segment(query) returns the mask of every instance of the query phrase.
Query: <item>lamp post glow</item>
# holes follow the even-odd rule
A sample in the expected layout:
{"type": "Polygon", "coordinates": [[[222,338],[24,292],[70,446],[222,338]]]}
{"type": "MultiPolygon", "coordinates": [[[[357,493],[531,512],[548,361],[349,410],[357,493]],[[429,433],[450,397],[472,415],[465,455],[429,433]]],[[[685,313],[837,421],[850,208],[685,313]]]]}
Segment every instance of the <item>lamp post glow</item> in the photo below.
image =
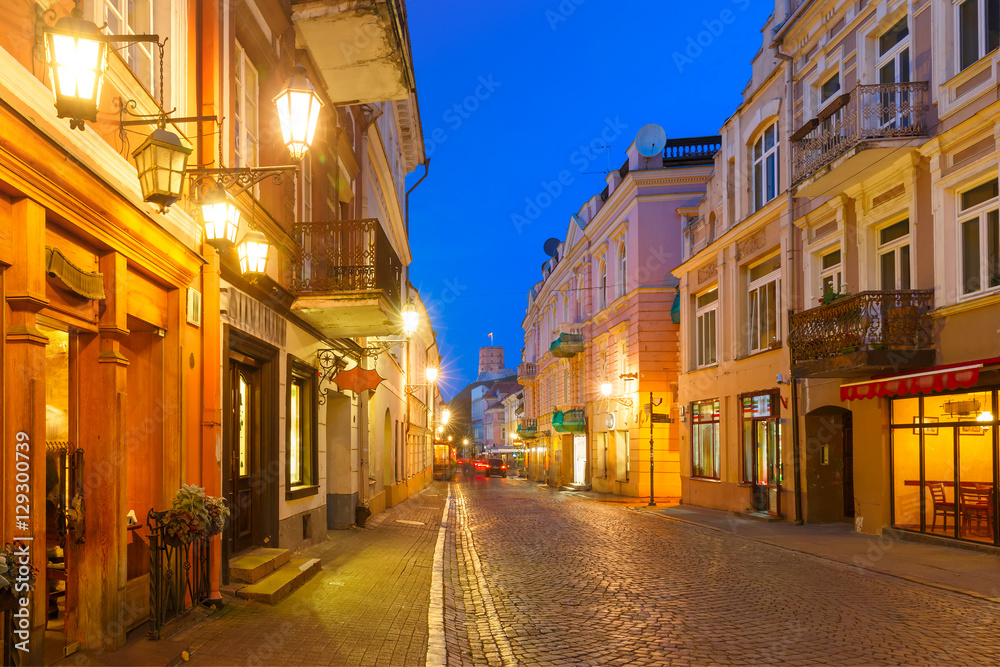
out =
{"type": "Polygon", "coordinates": [[[202,211],[205,227],[206,241],[221,251],[230,247],[235,243],[240,221],[240,211],[224,189],[217,188],[208,194],[202,202],[202,211]]]}
{"type": "Polygon", "coordinates": [[[438,369],[434,367],[427,367],[425,371],[426,380],[429,384],[433,384],[437,380],[438,374],[438,369]]]}
{"type": "Polygon", "coordinates": [[[107,64],[108,43],[93,22],[84,19],[78,0],[70,16],[61,18],[53,28],[46,28],[44,32],[46,57],[53,89],[58,118],[70,118],[70,128],[85,129],[84,120],[96,122],[102,84],[107,64]]]}
{"type": "Polygon", "coordinates": [[[144,201],[156,204],[164,211],[181,197],[185,172],[192,149],[183,145],[177,135],[161,127],[153,131],[147,138],[132,154],[137,170],[144,201]]]}
{"type": "Polygon", "coordinates": [[[450,418],[450,410],[446,409],[442,412],[441,422],[442,424],[446,424],[449,422],[450,418]]]}
{"type": "Polygon", "coordinates": [[[612,387],[611,383],[606,382],[601,384],[600,389],[603,396],[608,397],[612,394],[612,387]]]}
{"type": "Polygon", "coordinates": [[[237,247],[241,273],[246,276],[260,276],[266,274],[266,266],[269,249],[269,243],[265,235],[258,231],[249,231],[243,238],[237,247]]]}
{"type": "Polygon", "coordinates": [[[305,68],[297,64],[292,70],[291,76],[286,83],[284,90],[273,99],[277,109],[283,140],[289,151],[293,160],[299,161],[311,145],[323,104],[306,74],[305,68]]]}
{"type": "Polygon", "coordinates": [[[409,339],[417,330],[419,323],[419,314],[411,299],[401,308],[401,315],[404,334],[409,339]]]}

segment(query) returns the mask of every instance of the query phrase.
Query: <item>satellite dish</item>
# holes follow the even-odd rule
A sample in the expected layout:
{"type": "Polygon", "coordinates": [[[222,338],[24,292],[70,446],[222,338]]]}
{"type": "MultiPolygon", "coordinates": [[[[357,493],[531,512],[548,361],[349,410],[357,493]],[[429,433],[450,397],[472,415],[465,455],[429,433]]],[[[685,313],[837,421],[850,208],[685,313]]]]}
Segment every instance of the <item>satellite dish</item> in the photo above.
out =
{"type": "Polygon", "coordinates": [[[647,158],[656,156],[662,153],[664,149],[666,140],[666,132],[659,124],[651,123],[640,128],[636,136],[635,141],[636,146],[639,153],[647,158]]]}
{"type": "Polygon", "coordinates": [[[556,238],[550,238],[544,242],[543,246],[543,250],[547,255],[551,257],[555,257],[557,253],[560,240],[556,238]]]}

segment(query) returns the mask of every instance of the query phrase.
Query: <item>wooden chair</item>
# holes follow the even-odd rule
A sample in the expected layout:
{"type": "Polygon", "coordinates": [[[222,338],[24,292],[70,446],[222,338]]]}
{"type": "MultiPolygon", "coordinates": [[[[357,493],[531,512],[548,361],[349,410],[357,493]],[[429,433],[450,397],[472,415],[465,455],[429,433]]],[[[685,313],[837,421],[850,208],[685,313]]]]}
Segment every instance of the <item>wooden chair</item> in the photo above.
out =
{"type": "Polygon", "coordinates": [[[967,486],[963,485],[959,487],[959,504],[961,513],[963,533],[973,533],[972,524],[975,519],[975,532],[980,533],[984,521],[986,525],[986,534],[991,535],[993,528],[993,486],[988,484],[977,484],[967,486]]]}
{"type": "Polygon", "coordinates": [[[932,532],[936,531],[936,524],[939,515],[943,517],[943,529],[947,532],[948,527],[947,523],[949,515],[957,523],[957,513],[956,502],[947,502],[943,483],[937,482],[927,484],[927,487],[930,491],[932,497],[934,509],[934,515],[932,525],[932,532]]]}

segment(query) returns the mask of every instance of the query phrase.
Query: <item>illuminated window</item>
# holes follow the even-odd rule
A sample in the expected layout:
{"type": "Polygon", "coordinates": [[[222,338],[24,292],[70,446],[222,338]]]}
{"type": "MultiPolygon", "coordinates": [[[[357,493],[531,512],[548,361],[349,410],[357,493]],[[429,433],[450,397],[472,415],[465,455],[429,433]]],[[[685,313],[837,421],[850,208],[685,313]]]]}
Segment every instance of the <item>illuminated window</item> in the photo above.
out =
{"type": "Polygon", "coordinates": [[[288,380],[286,470],[286,499],[292,499],[318,493],[318,471],[316,369],[290,355],[288,359],[288,380]]]}

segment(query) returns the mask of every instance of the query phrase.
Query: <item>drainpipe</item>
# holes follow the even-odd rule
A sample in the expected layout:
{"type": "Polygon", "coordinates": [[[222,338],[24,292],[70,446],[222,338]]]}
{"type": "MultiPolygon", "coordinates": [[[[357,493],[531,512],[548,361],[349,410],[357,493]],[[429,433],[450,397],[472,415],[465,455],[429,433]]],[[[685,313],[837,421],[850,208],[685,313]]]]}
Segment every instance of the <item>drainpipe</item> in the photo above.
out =
{"type": "MultiPolygon", "coordinates": [[[[791,423],[792,433],[794,490],[795,525],[803,525],[800,443],[798,405],[798,383],[796,378],[792,378],[790,386],[792,394],[792,418],[791,423]]],[[[788,185],[786,190],[787,206],[787,222],[789,229],[789,241],[786,253],[786,266],[790,268],[786,282],[786,293],[792,295],[796,293],[797,285],[796,248],[798,241],[794,226],[794,199],[791,186],[792,178],[792,160],[788,158],[786,176],[788,185]]],[[[772,44],[776,57],[785,62],[785,112],[786,136],[790,136],[793,122],[793,58],[781,51],[781,41],[775,40],[772,44]]],[[[788,324],[790,327],[792,310],[788,309],[788,324]]],[[[785,152],[790,157],[790,145],[785,152]]],[[[791,8],[786,0],[786,7],[791,8]]]]}
{"type": "Polygon", "coordinates": [[[422,164],[425,170],[423,175],[421,177],[405,194],[405,205],[406,209],[405,214],[405,229],[408,236],[409,230],[409,198],[411,193],[428,177],[430,158],[426,158],[422,164]]]}

